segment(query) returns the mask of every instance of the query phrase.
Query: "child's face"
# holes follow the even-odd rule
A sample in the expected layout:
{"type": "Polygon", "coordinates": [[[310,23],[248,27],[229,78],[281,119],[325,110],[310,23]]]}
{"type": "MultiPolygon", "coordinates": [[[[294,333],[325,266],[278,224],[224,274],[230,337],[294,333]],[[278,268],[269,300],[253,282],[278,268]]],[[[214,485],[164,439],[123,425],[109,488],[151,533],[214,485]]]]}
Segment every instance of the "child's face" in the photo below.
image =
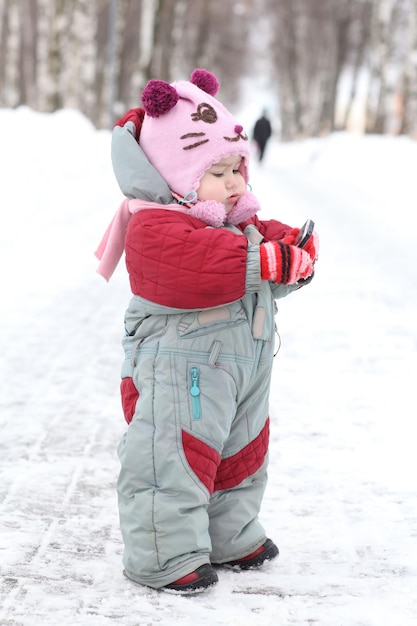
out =
{"type": "Polygon", "coordinates": [[[197,191],[198,199],[202,201],[211,200],[223,203],[228,214],[237,201],[243,194],[246,190],[246,184],[242,174],[238,171],[242,160],[241,157],[231,156],[225,158],[214,164],[207,170],[200,181],[200,185],[197,191]]]}

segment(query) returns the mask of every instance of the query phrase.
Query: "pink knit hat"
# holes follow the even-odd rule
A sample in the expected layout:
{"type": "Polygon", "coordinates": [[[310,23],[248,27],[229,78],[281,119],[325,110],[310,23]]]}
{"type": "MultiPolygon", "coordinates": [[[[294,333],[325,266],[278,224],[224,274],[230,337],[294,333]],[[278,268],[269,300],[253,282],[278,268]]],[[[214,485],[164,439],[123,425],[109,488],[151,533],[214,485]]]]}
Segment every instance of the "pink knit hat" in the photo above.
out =
{"type": "MultiPolygon", "coordinates": [[[[196,192],[204,173],[215,163],[232,155],[243,157],[239,169],[247,183],[250,147],[247,135],[231,114],[214,96],[219,88],[219,83],[213,74],[203,69],[197,69],[191,74],[190,81],[179,81],[171,84],[160,80],[150,80],[142,94],[143,109],[132,109],[116,123],[115,130],[126,127],[127,131],[114,135],[112,158],[116,177],[123,192],[130,198],[145,198],[153,200],[152,193],[164,199],[172,196],[182,205],[162,205],[178,210],[182,210],[214,227],[219,227],[226,223],[238,225],[252,217],[259,209],[258,201],[250,191],[246,191],[227,215],[224,204],[212,200],[198,201],[196,192]],[[145,166],[145,172],[139,172],[140,165],[144,166],[143,155],[147,158],[147,166],[151,165],[152,172],[145,166]]],[[[98,270],[108,281],[123,251],[125,232],[131,215],[137,208],[134,200],[123,202],[95,253],[101,261],[98,270]]]]}
{"type": "Polygon", "coordinates": [[[248,137],[241,126],[221,103],[213,97],[219,89],[219,84],[214,74],[202,69],[197,69],[191,74],[190,81],[179,81],[171,84],[160,80],[151,80],[144,89],[142,99],[145,115],[140,133],[140,145],[151,163],[166,181],[172,191],[182,197],[197,190],[200,181],[206,170],[223,158],[231,155],[242,156],[241,172],[248,183],[247,165],[250,153],[248,137]]]}

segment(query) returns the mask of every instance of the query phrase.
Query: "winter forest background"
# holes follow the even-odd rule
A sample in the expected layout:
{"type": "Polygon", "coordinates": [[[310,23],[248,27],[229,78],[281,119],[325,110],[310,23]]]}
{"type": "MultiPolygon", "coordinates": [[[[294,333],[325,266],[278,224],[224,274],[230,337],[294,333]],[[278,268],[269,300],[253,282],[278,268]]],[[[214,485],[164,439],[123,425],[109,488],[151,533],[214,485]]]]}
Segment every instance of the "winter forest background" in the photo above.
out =
{"type": "Polygon", "coordinates": [[[231,107],[242,100],[248,87],[269,93],[275,130],[279,138],[286,141],[327,134],[335,130],[353,130],[357,132],[417,136],[417,0],[0,0],[0,108],[14,108],[25,104],[36,111],[52,112],[62,108],[78,109],[98,128],[110,128],[115,120],[128,109],[140,105],[139,94],[147,81],[155,77],[170,81],[187,77],[195,67],[204,67],[216,73],[221,83],[220,98],[231,107]]]}

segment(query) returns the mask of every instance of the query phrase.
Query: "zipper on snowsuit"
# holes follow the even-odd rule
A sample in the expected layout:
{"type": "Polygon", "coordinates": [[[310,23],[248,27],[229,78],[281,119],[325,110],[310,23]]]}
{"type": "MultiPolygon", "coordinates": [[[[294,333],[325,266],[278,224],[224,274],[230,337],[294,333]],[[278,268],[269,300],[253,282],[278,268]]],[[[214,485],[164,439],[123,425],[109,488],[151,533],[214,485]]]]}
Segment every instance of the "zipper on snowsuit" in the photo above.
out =
{"type": "Polygon", "coordinates": [[[192,399],[193,416],[194,420],[201,420],[200,390],[199,385],[199,369],[196,367],[191,367],[191,385],[190,392],[192,399]]]}

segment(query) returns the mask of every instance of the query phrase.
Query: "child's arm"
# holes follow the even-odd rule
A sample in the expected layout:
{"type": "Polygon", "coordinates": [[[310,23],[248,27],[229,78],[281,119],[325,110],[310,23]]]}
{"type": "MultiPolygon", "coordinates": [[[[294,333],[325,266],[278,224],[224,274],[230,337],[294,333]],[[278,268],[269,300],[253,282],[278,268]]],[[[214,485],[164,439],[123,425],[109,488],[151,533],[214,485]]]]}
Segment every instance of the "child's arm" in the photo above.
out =
{"type": "MultiPolygon", "coordinates": [[[[133,293],[151,301],[167,306],[188,309],[198,309],[219,306],[238,300],[246,294],[246,273],[248,253],[248,241],[246,237],[226,229],[208,227],[202,221],[176,211],[150,209],[139,212],[132,216],[127,232],[125,243],[126,263],[133,293]]],[[[258,268],[258,289],[261,281],[258,268]]]]}
{"type": "MultiPolygon", "coordinates": [[[[126,262],[133,293],[153,302],[167,306],[186,309],[208,308],[223,305],[240,299],[247,293],[253,293],[259,290],[262,279],[286,285],[312,274],[312,261],[307,253],[293,246],[276,242],[250,243],[246,237],[227,229],[206,227],[200,220],[175,211],[150,209],[136,213],[131,219],[125,240],[126,262]]],[[[282,225],[279,225],[276,235],[282,234],[282,225]]]]}

